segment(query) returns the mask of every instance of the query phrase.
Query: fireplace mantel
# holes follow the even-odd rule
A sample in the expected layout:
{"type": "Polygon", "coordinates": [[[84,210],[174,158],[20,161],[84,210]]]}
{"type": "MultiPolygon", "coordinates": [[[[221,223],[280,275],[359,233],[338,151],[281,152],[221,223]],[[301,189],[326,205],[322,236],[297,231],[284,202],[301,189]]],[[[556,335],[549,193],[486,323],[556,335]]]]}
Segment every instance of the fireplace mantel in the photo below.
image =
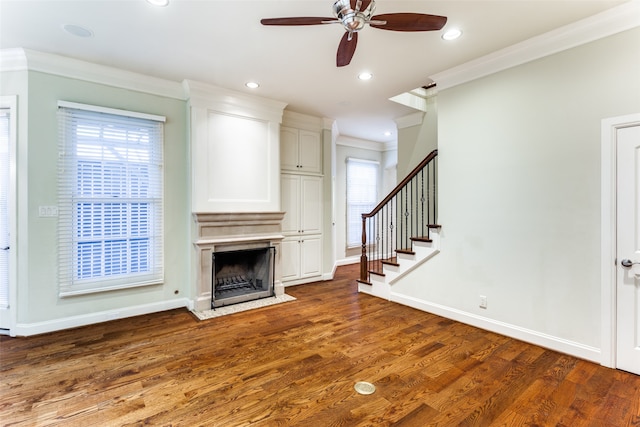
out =
{"type": "Polygon", "coordinates": [[[276,297],[284,294],[284,287],[281,280],[281,243],[284,238],[281,225],[285,212],[241,212],[239,213],[193,213],[193,241],[196,263],[195,270],[196,284],[194,305],[196,310],[205,310],[210,308],[211,300],[212,268],[212,253],[219,251],[224,251],[270,247],[275,247],[274,289],[276,297]]]}

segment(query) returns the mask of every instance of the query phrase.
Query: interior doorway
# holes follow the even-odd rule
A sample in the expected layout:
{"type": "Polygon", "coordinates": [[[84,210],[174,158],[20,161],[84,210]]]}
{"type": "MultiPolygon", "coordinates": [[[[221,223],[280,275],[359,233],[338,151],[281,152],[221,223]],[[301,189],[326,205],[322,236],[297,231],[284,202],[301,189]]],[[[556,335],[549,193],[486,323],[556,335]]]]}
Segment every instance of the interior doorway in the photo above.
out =
{"type": "Polygon", "coordinates": [[[15,167],[16,97],[1,96],[0,101],[0,331],[9,334],[13,323],[12,308],[12,293],[12,286],[15,281],[15,258],[14,254],[15,224],[14,212],[15,200],[15,167]]]}
{"type": "Polygon", "coordinates": [[[605,119],[602,124],[602,310],[602,365],[625,370],[640,375],[640,246],[640,164],[640,113],[627,116],[605,119]]]}

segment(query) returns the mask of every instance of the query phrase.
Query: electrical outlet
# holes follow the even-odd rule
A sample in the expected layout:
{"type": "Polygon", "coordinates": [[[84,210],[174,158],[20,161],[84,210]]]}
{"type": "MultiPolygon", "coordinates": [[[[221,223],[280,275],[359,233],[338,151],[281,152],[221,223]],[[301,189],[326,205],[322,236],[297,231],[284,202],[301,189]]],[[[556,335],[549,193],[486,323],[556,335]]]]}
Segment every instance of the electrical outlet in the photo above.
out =
{"type": "Polygon", "coordinates": [[[487,297],[483,295],[480,295],[480,302],[479,307],[485,309],[487,308],[487,297]]]}

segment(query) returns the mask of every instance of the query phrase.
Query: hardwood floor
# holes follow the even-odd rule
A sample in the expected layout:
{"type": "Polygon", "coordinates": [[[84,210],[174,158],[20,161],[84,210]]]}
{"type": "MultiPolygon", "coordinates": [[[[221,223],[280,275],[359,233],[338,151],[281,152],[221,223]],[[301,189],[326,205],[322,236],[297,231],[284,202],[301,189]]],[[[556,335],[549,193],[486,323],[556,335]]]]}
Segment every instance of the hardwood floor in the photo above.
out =
{"type": "Polygon", "coordinates": [[[358,265],[339,268],[334,281],[287,288],[287,292],[299,300],[200,322],[186,310],[176,310],[27,338],[0,337],[0,421],[3,426],[65,425],[82,426],[154,425],[163,426],[458,426],[615,426],[640,425],[640,378],[393,303],[358,293],[355,283],[358,265]],[[370,381],[378,388],[373,395],[359,395],[353,389],[355,381],[370,381]]]}

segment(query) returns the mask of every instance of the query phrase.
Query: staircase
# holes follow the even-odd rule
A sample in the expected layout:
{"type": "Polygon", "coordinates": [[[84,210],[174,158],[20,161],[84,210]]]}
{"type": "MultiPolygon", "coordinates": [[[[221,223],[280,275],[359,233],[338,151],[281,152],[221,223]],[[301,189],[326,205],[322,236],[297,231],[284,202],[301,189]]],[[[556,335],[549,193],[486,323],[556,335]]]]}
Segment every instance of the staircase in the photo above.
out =
{"type": "Polygon", "coordinates": [[[369,213],[362,214],[362,254],[360,258],[360,276],[358,280],[358,291],[382,298],[391,299],[391,286],[398,280],[437,254],[440,247],[440,227],[437,223],[437,150],[434,150],[421,162],[369,213]]]}

